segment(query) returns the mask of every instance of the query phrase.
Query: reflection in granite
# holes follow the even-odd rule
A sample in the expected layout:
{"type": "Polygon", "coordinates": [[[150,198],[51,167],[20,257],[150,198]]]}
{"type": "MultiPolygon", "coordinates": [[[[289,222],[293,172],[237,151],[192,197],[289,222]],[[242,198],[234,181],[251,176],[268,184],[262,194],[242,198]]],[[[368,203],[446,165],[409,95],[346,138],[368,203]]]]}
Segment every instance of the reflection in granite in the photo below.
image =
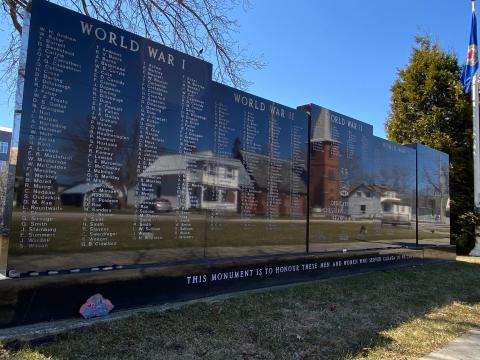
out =
{"type": "Polygon", "coordinates": [[[417,150],[417,172],[418,194],[418,230],[420,239],[419,243],[423,243],[422,238],[440,238],[449,237],[450,231],[450,215],[449,192],[449,155],[421,144],[411,145],[417,150]]]}
{"type": "Polygon", "coordinates": [[[6,236],[1,235],[0,238],[0,279],[5,276],[7,275],[7,266],[8,252],[9,238],[6,236]]]}
{"type": "Polygon", "coordinates": [[[344,244],[333,248],[340,249],[358,249],[357,244],[361,243],[365,249],[391,244],[406,246],[416,245],[415,220],[416,203],[415,192],[415,150],[374,136],[372,126],[319,106],[311,104],[300,108],[310,113],[311,117],[310,150],[310,221],[309,238],[310,248],[320,251],[327,251],[332,248],[332,244],[344,244]]]}

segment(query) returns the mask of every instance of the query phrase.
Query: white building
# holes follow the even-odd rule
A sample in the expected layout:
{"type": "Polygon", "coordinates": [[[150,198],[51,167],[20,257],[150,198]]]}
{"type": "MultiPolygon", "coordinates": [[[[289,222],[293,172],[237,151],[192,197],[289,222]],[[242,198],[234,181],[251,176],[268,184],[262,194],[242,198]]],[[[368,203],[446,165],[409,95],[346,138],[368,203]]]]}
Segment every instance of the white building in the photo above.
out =
{"type": "Polygon", "coordinates": [[[220,158],[216,156],[210,151],[191,154],[171,154],[159,156],[138,178],[137,185],[128,190],[127,199],[127,204],[133,206],[139,201],[139,196],[152,199],[158,198],[167,199],[171,204],[173,209],[191,209],[220,209],[228,211],[236,211],[238,204],[238,191],[242,185],[249,185],[251,181],[240,160],[220,158]]]}
{"type": "Polygon", "coordinates": [[[405,204],[399,196],[397,192],[385,186],[372,184],[372,185],[361,184],[351,189],[348,194],[348,214],[350,219],[380,219],[383,224],[410,224],[412,217],[412,210],[411,206],[405,204]]]}

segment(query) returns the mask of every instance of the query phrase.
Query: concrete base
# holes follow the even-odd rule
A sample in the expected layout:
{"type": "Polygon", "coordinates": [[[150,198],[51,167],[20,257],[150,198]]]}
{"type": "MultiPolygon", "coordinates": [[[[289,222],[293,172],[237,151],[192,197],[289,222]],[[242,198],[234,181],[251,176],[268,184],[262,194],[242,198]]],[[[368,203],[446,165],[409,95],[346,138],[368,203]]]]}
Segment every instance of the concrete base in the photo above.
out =
{"type": "Polygon", "coordinates": [[[480,244],[477,242],[474,248],[469,254],[469,256],[471,256],[480,257],[480,244]]]}
{"type": "MultiPolygon", "coordinates": [[[[62,334],[68,331],[80,329],[97,324],[102,323],[125,319],[137,315],[142,314],[161,313],[170,310],[179,309],[188,305],[200,303],[213,303],[246,295],[266,292],[275,289],[281,289],[290,288],[306,284],[319,283],[330,279],[328,278],[302,281],[290,284],[276,285],[269,287],[259,288],[246,290],[189,300],[173,302],[169,302],[159,305],[144,306],[126,310],[116,310],[107,316],[89,319],[73,318],[58,320],[47,321],[33,324],[4,328],[0,328],[0,343],[7,343],[16,341],[27,342],[41,339],[62,334]]],[[[337,278],[358,276],[363,274],[362,273],[346,274],[337,278]]]]}
{"type": "Polygon", "coordinates": [[[476,225],[475,229],[475,233],[476,241],[475,246],[471,251],[469,254],[469,256],[473,256],[480,257],[480,227],[476,225]]]}
{"type": "Polygon", "coordinates": [[[0,328],[79,317],[78,308],[93,294],[100,293],[115,305],[116,312],[150,305],[159,305],[171,302],[178,302],[241,291],[360,273],[383,270],[405,266],[418,266],[455,260],[455,246],[427,246],[410,248],[384,248],[367,251],[280,255],[276,256],[213,260],[172,266],[168,264],[142,268],[88,272],[76,274],[42,275],[0,281],[0,328]]]}

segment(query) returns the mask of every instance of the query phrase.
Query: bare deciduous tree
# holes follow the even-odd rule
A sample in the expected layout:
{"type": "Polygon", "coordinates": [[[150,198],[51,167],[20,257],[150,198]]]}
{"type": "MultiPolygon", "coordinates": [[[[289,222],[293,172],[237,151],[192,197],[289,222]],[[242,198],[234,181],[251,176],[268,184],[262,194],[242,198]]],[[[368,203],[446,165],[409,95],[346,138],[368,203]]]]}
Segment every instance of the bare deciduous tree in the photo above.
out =
{"type": "MultiPolygon", "coordinates": [[[[242,76],[246,68],[261,69],[265,63],[258,57],[253,56],[239,46],[233,35],[238,29],[238,23],[228,16],[234,8],[243,4],[244,8],[248,6],[248,0],[54,0],[54,2],[110,24],[123,28],[194,56],[208,59],[214,62],[214,79],[244,89],[250,83],[242,76]]],[[[0,63],[5,68],[1,80],[13,83],[18,63],[18,58],[23,11],[28,5],[27,0],[2,0],[4,17],[8,19],[11,26],[10,40],[0,56],[0,63]]]]}

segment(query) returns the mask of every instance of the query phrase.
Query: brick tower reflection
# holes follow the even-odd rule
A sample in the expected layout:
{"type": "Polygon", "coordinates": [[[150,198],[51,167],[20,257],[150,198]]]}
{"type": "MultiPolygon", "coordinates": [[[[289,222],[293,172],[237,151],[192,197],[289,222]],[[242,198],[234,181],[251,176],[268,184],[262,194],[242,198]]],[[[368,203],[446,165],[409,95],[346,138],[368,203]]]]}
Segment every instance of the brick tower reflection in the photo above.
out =
{"type": "Polygon", "coordinates": [[[331,128],[329,111],[325,109],[321,109],[318,113],[312,113],[311,145],[310,176],[310,208],[318,215],[322,215],[331,218],[333,214],[328,210],[335,207],[334,204],[341,199],[340,190],[339,163],[339,142],[333,138],[331,128]]]}

